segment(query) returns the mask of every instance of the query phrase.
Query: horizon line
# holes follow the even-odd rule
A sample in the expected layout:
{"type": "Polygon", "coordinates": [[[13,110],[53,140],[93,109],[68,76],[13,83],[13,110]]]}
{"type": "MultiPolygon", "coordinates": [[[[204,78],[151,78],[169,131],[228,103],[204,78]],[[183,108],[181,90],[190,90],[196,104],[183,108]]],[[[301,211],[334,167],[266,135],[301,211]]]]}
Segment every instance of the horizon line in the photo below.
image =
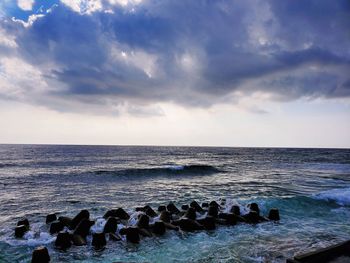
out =
{"type": "Polygon", "coordinates": [[[309,146],[233,146],[211,145],[170,145],[136,144],[78,144],[50,143],[4,143],[0,142],[0,145],[24,145],[47,146],[92,146],[115,147],[172,147],[195,148],[250,148],[273,149],[329,149],[350,150],[350,147],[325,147],[319,146],[321,147],[309,146]]]}

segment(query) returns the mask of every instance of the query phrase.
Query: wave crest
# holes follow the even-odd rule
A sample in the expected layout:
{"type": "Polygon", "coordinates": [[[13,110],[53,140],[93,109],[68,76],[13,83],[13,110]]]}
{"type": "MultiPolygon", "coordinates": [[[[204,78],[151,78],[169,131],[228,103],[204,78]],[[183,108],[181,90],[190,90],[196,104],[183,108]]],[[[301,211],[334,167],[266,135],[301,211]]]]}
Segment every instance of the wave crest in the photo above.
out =
{"type": "Polygon", "coordinates": [[[92,172],[98,175],[108,175],[133,176],[150,176],[155,175],[153,176],[160,175],[203,175],[217,173],[221,171],[213,166],[207,165],[198,165],[174,165],[162,167],[146,168],[137,168],[118,170],[100,170],[92,172]]]}
{"type": "Polygon", "coordinates": [[[322,192],[315,195],[314,196],[315,199],[329,201],[335,202],[340,205],[343,206],[350,206],[350,187],[348,188],[341,188],[333,189],[322,192]]]}

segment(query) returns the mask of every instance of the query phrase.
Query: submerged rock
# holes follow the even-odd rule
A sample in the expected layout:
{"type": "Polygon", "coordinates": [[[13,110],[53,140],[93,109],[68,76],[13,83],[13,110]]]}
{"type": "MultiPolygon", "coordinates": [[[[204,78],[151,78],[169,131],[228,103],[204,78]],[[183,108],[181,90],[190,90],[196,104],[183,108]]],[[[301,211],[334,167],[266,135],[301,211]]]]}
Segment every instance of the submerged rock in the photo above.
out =
{"type": "Polygon", "coordinates": [[[50,262],[50,257],[48,251],[49,250],[45,247],[41,246],[34,250],[32,254],[32,258],[31,263],[45,263],[50,262]]]}

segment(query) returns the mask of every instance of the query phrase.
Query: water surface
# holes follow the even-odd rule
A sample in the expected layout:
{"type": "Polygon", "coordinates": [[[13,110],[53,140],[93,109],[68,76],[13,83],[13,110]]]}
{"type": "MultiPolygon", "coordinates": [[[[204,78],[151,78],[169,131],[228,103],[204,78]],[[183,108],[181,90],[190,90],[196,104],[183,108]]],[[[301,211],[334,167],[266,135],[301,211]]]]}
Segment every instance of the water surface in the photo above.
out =
{"type": "Polygon", "coordinates": [[[350,239],[350,150],[332,149],[233,148],[172,147],[83,146],[0,145],[0,262],[28,262],[35,247],[43,243],[48,247],[53,262],[237,262],[285,262],[286,258],[295,254],[350,239]],[[55,238],[47,234],[48,230],[44,223],[46,214],[55,212],[61,215],[73,216],[82,209],[88,209],[93,217],[99,219],[108,208],[123,207],[131,210],[137,206],[148,204],[154,207],[172,201],[179,205],[187,203],[194,199],[200,202],[225,198],[231,203],[237,202],[243,206],[255,200],[265,215],[271,207],[279,207],[282,219],[279,224],[268,222],[254,226],[244,224],[231,227],[221,227],[213,232],[201,232],[186,234],[168,232],[164,237],[143,239],[140,245],[134,246],[123,242],[115,243],[109,242],[104,252],[96,252],[90,247],[73,247],[66,253],[55,250],[53,245],[55,238]],[[32,223],[31,231],[22,239],[14,239],[13,229],[18,219],[24,216],[32,223]]]}

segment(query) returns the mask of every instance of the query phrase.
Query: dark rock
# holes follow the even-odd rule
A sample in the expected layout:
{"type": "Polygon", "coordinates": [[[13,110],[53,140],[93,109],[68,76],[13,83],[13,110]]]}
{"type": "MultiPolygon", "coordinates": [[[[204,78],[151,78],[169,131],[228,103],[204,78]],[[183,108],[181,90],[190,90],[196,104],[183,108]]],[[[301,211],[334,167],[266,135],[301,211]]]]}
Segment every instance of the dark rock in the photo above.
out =
{"type": "Polygon", "coordinates": [[[268,219],[274,221],[279,221],[280,219],[279,210],[275,208],[272,208],[269,212],[269,214],[268,219]]]}
{"type": "Polygon", "coordinates": [[[189,206],[187,205],[182,205],[181,208],[182,210],[187,211],[189,208],[189,206]]]}
{"type": "Polygon", "coordinates": [[[202,219],[197,220],[197,222],[203,226],[205,230],[215,230],[216,228],[216,221],[214,217],[206,216],[208,217],[206,217],[202,219]]]}
{"type": "Polygon", "coordinates": [[[104,227],[104,228],[103,232],[106,233],[115,233],[117,231],[118,223],[118,219],[114,217],[109,217],[104,227]]]}
{"type": "Polygon", "coordinates": [[[203,202],[202,204],[202,208],[208,208],[209,206],[209,204],[207,202],[203,202]]]}
{"type": "Polygon", "coordinates": [[[147,216],[152,217],[156,217],[157,215],[157,213],[148,205],[147,204],[144,208],[144,212],[145,212],[147,216]]]}
{"type": "Polygon", "coordinates": [[[260,222],[260,218],[259,214],[255,211],[250,211],[250,212],[242,217],[249,223],[255,224],[260,222]]]}
{"type": "Polygon", "coordinates": [[[120,241],[123,239],[117,234],[113,233],[109,233],[109,239],[115,241],[120,241]]]}
{"type": "Polygon", "coordinates": [[[162,221],[164,224],[167,230],[168,229],[178,231],[181,229],[177,226],[173,225],[173,224],[162,221]]]}
{"type": "Polygon", "coordinates": [[[24,225],[28,227],[28,229],[30,225],[28,219],[24,218],[22,219],[17,222],[17,226],[24,225]]]}
{"type": "Polygon", "coordinates": [[[211,206],[216,208],[217,209],[221,208],[220,207],[220,205],[215,201],[211,201],[209,204],[209,208],[211,206]]]}
{"type": "Polygon", "coordinates": [[[143,228],[148,229],[149,227],[149,217],[146,215],[144,214],[140,214],[138,220],[137,225],[139,228],[143,228]]]}
{"type": "Polygon", "coordinates": [[[204,212],[203,211],[203,209],[196,201],[192,201],[190,204],[190,207],[194,208],[195,210],[196,211],[200,213],[204,212]]]}
{"type": "Polygon", "coordinates": [[[259,207],[257,203],[253,203],[249,204],[249,207],[251,211],[255,211],[258,215],[260,215],[260,211],[259,207]]]}
{"type": "Polygon", "coordinates": [[[103,217],[103,218],[107,219],[105,218],[112,217],[117,217],[121,219],[122,220],[127,220],[131,217],[130,216],[123,208],[117,208],[119,209],[114,209],[107,211],[103,217]]]}
{"type": "Polygon", "coordinates": [[[210,205],[208,211],[208,216],[214,217],[214,218],[218,217],[218,208],[219,207],[215,206],[210,205]]]}
{"type": "Polygon", "coordinates": [[[135,210],[137,212],[144,212],[144,208],[142,207],[136,207],[135,210]]]}
{"type": "Polygon", "coordinates": [[[105,247],[106,245],[106,241],[105,234],[103,233],[94,233],[92,237],[92,247],[93,245],[95,249],[100,249],[105,247]]]}
{"type": "Polygon", "coordinates": [[[50,262],[50,257],[48,251],[46,247],[40,246],[35,249],[32,254],[32,258],[31,263],[46,263],[50,262]]]}
{"type": "Polygon", "coordinates": [[[162,205],[161,204],[158,208],[158,212],[166,211],[166,206],[162,205]]]}
{"type": "Polygon", "coordinates": [[[52,222],[57,220],[57,218],[56,214],[50,214],[46,216],[46,224],[48,224],[52,222]]]}
{"type": "Polygon", "coordinates": [[[120,234],[122,235],[126,235],[126,237],[127,241],[131,243],[138,244],[140,241],[139,229],[135,227],[127,227],[129,228],[124,228],[120,230],[120,234]]]}
{"type": "Polygon", "coordinates": [[[237,205],[233,205],[230,210],[230,212],[238,216],[240,216],[241,212],[240,214],[240,207],[237,205]]]}
{"type": "Polygon", "coordinates": [[[69,227],[71,226],[72,219],[68,217],[61,216],[58,218],[58,222],[59,220],[64,226],[69,227]]]}
{"type": "Polygon", "coordinates": [[[18,225],[20,226],[16,226],[15,229],[15,237],[20,238],[22,238],[27,231],[29,230],[28,226],[24,225],[18,225]]]}
{"type": "Polygon", "coordinates": [[[171,216],[170,212],[166,211],[162,211],[160,215],[160,219],[161,221],[169,223],[171,220],[171,216]]]}
{"type": "Polygon", "coordinates": [[[74,234],[82,236],[84,239],[89,234],[91,226],[94,225],[95,222],[87,219],[83,219],[76,228],[74,232],[74,234]]]}
{"type": "Polygon", "coordinates": [[[287,259],[286,263],[324,263],[337,262],[348,263],[350,258],[350,240],[343,242],[323,248],[308,252],[304,254],[295,255],[293,259],[287,259]]]}
{"type": "Polygon", "coordinates": [[[67,232],[61,232],[59,233],[58,234],[55,242],[55,246],[60,249],[64,250],[71,247],[71,235],[67,232]]]}
{"type": "Polygon", "coordinates": [[[217,217],[225,220],[225,224],[229,225],[233,225],[237,224],[237,215],[230,213],[220,213],[217,217]]]}
{"type": "Polygon", "coordinates": [[[166,228],[164,222],[155,222],[152,229],[153,233],[157,235],[164,235],[166,231],[166,228]]]}
{"type": "Polygon", "coordinates": [[[169,203],[167,206],[167,210],[172,214],[179,214],[180,212],[180,211],[173,203],[169,203]]]}
{"type": "Polygon", "coordinates": [[[183,219],[177,220],[172,221],[172,224],[176,226],[179,226],[183,231],[192,232],[198,230],[202,230],[203,228],[204,227],[197,222],[197,221],[186,218],[181,218],[183,219]]]}
{"type": "Polygon", "coordinates": [[[187,211],[185,215],[185,217],[192,220],[196,220],[196,211],[194,207],[190,207],[187,211]]]}
{"type": "Polygon", "coordinates": [[[87,245],[87,243],[86,239],[81,236],[77,234],[73,234],[71,237],[71,239],[74,245],[77,246],[82,246],[87,245]]]}
{"type": "Polygon", "coordinates": [[[50,231],[50,234],[55,234],[61,232],[64,228],[65,227],[63,223],[59,221],[55,221],[51,223],[49,231],[50,231]]]}
{"type": "Polygon", "coordinates": [[[71,229],[75,229],[79,224],[82,220],[86,219],[88,220],[90,216],[90,214],[88,210],[82,210],[72,219],[71,224],[71,229]]]}

